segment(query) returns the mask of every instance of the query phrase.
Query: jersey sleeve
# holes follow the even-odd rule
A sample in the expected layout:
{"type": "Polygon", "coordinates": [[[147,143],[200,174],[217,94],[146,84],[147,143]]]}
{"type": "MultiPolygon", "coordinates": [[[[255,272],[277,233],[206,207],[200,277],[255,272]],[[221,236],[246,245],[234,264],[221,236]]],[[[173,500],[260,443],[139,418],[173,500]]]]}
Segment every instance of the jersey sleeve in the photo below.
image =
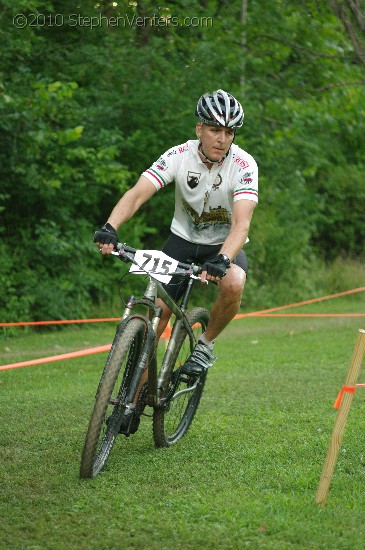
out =
{"type": "Polygon", "coordinates": [[[247,161],[242,161],[237,170],[234,178],[233,201],[242,200],[244,199],[253,201],[257,203],[258,201],[258,169],[257,164],[251,156],[247,161]]]}
{"type": "Polygon", "coordinates": [[[158,190],[164,187],[170,183],[174,180],[176,170],[177,162],[177,152],[176,148],[172,148],[165,152],[158,160],[153,163],[151,167],[144,171],[142,175],[149,179],[155,187],[158,190]]]}

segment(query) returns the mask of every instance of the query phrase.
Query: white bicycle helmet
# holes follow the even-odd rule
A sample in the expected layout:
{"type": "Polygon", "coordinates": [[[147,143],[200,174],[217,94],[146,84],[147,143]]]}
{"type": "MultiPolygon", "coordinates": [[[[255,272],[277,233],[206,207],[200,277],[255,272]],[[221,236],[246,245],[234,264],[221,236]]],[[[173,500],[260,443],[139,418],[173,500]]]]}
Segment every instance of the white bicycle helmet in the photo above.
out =
{"type": "Polygon", "coordinates": [[[203,123],[230,128],[234,130],[242,126],[244,115],[241,104],[229,93],[221,89],[220,89],[211,93],[206,93],[200,97],[196,109],[196,114],[203,123]]]}

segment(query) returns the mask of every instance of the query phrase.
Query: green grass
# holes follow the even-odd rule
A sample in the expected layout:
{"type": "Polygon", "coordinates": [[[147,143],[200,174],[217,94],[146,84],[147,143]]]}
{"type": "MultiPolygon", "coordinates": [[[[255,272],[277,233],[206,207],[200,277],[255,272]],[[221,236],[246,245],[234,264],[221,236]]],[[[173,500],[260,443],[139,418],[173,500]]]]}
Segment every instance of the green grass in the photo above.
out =
{"type": "MultiPolygon", "coordinates": [[[[0,547],[34,549],[217,549],[365,549],[365,500],[364,415],[365,391],[359,389],[354,397],[326,508],[315,505],[315,496],[336,414],[332,406],[338,391],[344,383],[359,329],[365,327],[365,319],[347,318],[247,318],[234,321],[218,341],[215,348],[219,358],[209,375],[205,392],[196,418],[186,437],[172,449],[154,449],[150,420],[145,418],[138,433],[128,439],[118,439],[106,469],[96,480],[80,481],[78,475],[80,456],[96,387],[106,355],[102,354],[67,361],[0,372],[1,404],[1,522],[0,547]]],[[[30,332],[0,341],[0,364],[24,360],[110,343],[114,330],[113,323],[38,333],[30,332]]],[[[302,312],[365,312],[365,293],[301,308],[302,312]]],[[[365,368],[359,381],[365,382],[365,368]]]]}

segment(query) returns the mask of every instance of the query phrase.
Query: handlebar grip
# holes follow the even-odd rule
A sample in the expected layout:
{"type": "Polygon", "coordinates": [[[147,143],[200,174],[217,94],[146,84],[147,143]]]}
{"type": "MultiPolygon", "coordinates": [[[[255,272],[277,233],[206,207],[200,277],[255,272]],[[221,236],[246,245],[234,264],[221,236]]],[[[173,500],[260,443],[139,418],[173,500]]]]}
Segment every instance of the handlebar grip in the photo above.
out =
{"type": "MultiPolygon", "coordinates": [[[[193,264],[187,264],[180,262],[179,262],[177,267],[181,270],[181,273],[187,272],[187,271],[191,272],[195,275],[198,275],[202,273],[202,266],[198,266],[193,264]]],[[[179,272],[176,273],[179,274],[179,272]]]]}
{"type": "Polygon", "coordinates": [[[123,243],[119,243],[118,241],[117,248],[118,250],[122,250],[126,252],[134,253],[138,250],[136,249],[131,247],[123,243]]]}

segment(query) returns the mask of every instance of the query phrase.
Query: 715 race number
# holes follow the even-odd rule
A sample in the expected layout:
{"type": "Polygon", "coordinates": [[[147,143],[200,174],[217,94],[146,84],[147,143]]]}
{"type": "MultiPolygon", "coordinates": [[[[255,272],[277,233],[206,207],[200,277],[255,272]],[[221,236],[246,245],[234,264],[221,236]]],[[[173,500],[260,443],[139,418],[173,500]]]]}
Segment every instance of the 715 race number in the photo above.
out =
{"type": "Polygon", "coordinates": [[[170,281],[173,274],[176,270],[179,261],[177,261],[160,251],[150,250],[138,250],[135,254],[134,259],[138,265],[132,264],[130,271],[136,274],[149,274],[161,282],[166,284],[170,281]]]}

